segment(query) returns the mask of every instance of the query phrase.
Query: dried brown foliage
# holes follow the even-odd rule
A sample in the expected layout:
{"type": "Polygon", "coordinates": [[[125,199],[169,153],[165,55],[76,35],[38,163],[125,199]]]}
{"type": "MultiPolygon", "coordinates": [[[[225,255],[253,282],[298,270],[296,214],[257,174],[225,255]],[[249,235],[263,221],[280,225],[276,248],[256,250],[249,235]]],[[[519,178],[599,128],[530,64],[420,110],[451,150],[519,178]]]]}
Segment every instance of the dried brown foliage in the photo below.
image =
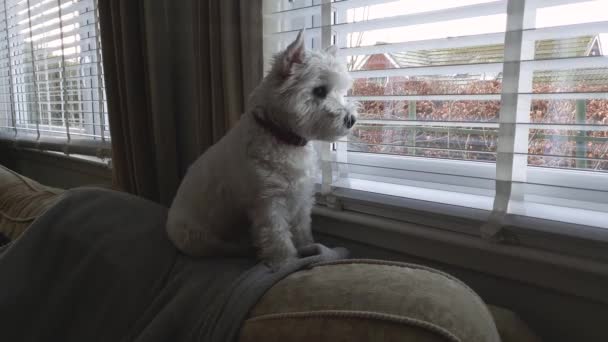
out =
{"type": "MultiPolygon", "coordinates": [[[[351,134],[351,149],[369,152],[456,159],[494,161],[497,141],[497,130],[490,128],[471,128],[466,122],[497,122],[500,110],[500,101],[470,101],[377,101],[361,101],[361,117],[366,119],[389,120],[450,121],[463,122],[459,127],[446,128],[439,122],[434,127],[411,127],[380,125],[358,125],[351,134]],[[415,113],[410,113],[410,105],[416,105],[415,113]]],[[[530,129],[528,165],[567,168],[575,168],[608,171],[608,100],[594,99],[585,101],[585,120],[577,123],[576,100],[532,100],[529,119],[531,123],[605,125],[600,129],[593,130],[551,129],[530,129]]],[[[378,80],[356,79],[350,93],[354,96],[459,94],[499,94],[501,90],[501,80],[462,80],[407,79],[403,77],[393,77],[386,80],[378,80]]],[[[578,92],[589,92],[608,91],[608,86],[534,83],[533,93],[578,92]]]]}

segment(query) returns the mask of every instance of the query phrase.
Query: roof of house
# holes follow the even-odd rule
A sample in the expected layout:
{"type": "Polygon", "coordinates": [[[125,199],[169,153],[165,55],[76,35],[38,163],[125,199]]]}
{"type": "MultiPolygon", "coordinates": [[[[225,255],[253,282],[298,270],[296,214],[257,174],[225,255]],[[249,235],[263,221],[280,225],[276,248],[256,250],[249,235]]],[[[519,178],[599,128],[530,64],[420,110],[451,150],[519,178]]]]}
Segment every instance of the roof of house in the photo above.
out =
{"type": "MultiPolygon", "coordinates": [[[[442,65],[453,64],[467,64],[501,62],[503,61],[504,51],[504,44],[494,44],[492,45],[487,45],[457,48],[421,50],[389,53],[382,54],[397,68],[442,65]]],[[[602,54],[599,39],[595,36],[581,36],[583,37],[547,40],[541,40],[536,42],[535,51],[535,59],[569,58],[602,54]]],[[[356,69],[363,69],[377,56],[381,54],[368,55],[355,66],[356,69]]],[[[380,42],[376,45],[382,45],[387,43],[380,42]]]]}
{"type": "MultiPolygon", "coordinates": [[[[363,70],[416,67],[447,65],[502,62],[504,55],[504,44],[499,44],[488,45],[459,48],[421,50],[413,51],[374,54],[366,56],[355,64],[354,70],[363,70]],[[381,59],[384,59],[384,67],[381,67],[383,63],[381,59]]],[[[581,37],[561,39],[544,40],[536,41],[534,60],[547,59],[580,57],[602,55],[600,41],[597,36],[581,36],[581,37]]],[[[608,85],[608,68],[594,68],[592,69],[579,69],[563,71],[535,71],[535,81],[558,83],[565,82],[570,83],[583,82],[590,85],[608,85]]]]}

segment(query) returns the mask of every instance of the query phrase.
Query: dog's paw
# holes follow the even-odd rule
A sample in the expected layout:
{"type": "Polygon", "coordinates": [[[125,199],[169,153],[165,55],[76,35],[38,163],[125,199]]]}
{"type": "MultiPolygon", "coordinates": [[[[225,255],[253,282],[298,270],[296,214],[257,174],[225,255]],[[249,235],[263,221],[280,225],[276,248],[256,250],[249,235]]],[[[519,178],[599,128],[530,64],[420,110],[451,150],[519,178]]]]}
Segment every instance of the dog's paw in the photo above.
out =
{"type": "Polygon", "coordinates": [[[298,254],[294,252],[295,253],[277,253],[268,255],[262,258],[262,260],[266,266],[268,266],[273,273],[279,270],[287,265],[292,263],[298,260],[298,254]]]}
{"type": "Polygon", "coordinates": [[[265,245],[266,248],[261,248],[258,255],[259,259],[263,261],[273,272],[275,272],[286,265],[294,261],[298,258],[298,253],[293,244],[289,243],[276,243],[272,244],[265,245]]]}
{"type": "Polygon", "coordinates": [[[285,257],[278,257],[268,258],[264,260],[264,264],[268,266],[271,270],[272,272],[276,272],[285,266],[294,262],[298,259],[297,256],[287,256],[285,257]]]}

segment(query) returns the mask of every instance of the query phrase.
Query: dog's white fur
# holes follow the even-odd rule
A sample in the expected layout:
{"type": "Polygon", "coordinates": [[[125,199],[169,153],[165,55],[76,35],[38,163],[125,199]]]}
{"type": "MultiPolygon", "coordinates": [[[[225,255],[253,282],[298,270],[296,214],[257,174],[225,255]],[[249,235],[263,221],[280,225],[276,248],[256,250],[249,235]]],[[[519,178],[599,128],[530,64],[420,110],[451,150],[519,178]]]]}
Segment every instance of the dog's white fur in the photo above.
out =
{"type": "Polygon", "coordinates": [[[167,225],[168,235],[175,245],[186,254],[197,256],[224,255],[247,255],[256,249],[259,257],[275,269],[297,256],[297,248],[313,242],[310,226],[316,158],[312,145],[295,146],[284,143],[254,119],[253,115],[263,116],[277,126],[308,140],[332,141],[348,133],[347,117],[354,118],[356,114],[354,106],[345,102],[344,97],[352,82],[345,65],[336,58],[334,47],[321,51],[305,50],[303,35],[301,31],[297,39],[284,51],[276,55],[272,68],[250,97],[249,109],[229,133],[196,160],[187,173],[170,208],[167,225]],[[324,98],[313,89],[326,86],[327,94],[324,98]]]}

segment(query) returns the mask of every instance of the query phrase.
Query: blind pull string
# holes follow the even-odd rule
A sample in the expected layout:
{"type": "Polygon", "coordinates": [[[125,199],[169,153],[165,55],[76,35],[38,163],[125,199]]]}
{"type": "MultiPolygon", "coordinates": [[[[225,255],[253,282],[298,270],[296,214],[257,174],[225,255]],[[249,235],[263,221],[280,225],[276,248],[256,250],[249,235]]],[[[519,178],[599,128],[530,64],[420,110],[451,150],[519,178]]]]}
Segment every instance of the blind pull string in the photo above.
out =
{"type": "Polygon", "coordinates": [[[59,22],[61,53],[62,75],[60,84],[62,89],[61,95],[63,104],[62,109],[62,116],[65,124],[67,141],[64,150],[64,154],[69,154],[69,145],[71,141],[70,128],[69,119],[70,121],[70,114],[67,109],[68,105],[68,101],[66,73],[65,56],[64,36],[62,15],[62,11],[61,0],[57,0],[59,22]]]}
{"type": "Polygon", "coordinates": [[[28,20],[30,43],[30,49],[32,69],[33,77],[34,93],[34,97],[35,119],[37,135],[36,141],[40,141],[40,137],[41,137],[39,125],[40,121],[40,116],[39,95],[37,74],[35,61],[34,44],[32,25],[31,12],[30,0],[27,0],[26,6],[27,5],[28,20]]]}
{"type": "Polygon", "coordinates": [[[6,1],[3,2],[4,8],[4,16],[5,24],[6,40],[8,55],[9,67],[8,65],[9,73],[9,78],[8,76],[9,84],[9,95],[10,107],[12,122],[14,132],[15,142],[18,134],[17,121],[14,103],[14,91],[12,67],[13,66],[12,61],[11,49],[9,36],[8,25],[8,13],[6,3],[6,1]]]}

